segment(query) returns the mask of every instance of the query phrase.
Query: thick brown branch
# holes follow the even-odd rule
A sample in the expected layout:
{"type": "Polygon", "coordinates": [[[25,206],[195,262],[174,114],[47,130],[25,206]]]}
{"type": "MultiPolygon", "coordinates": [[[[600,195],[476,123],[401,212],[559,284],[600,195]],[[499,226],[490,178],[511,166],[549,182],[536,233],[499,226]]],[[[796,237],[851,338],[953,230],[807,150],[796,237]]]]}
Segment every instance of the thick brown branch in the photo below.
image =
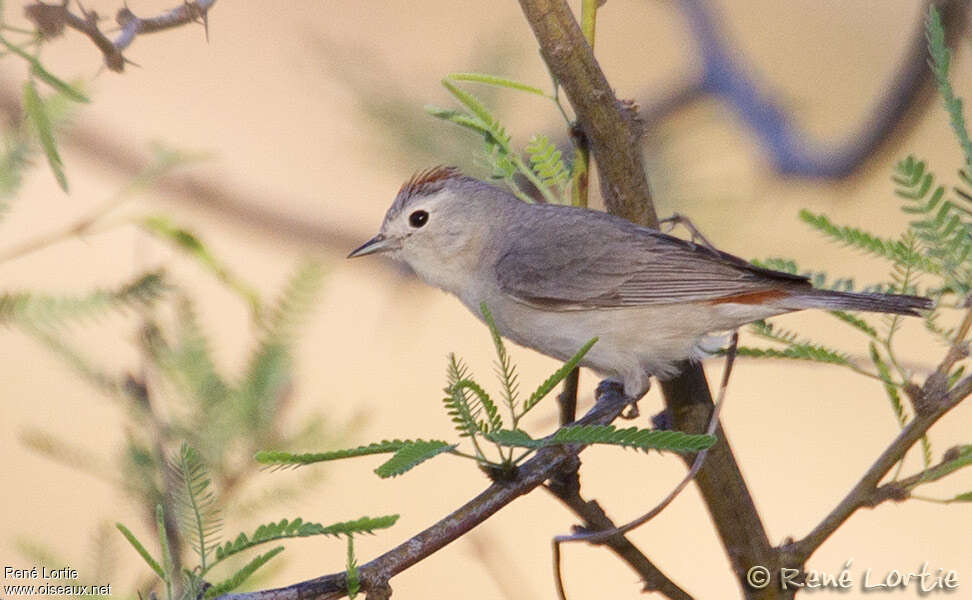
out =
{"type": "Polygon", "coordinates": [[[71,12],[68,2],[54,5],[38,2],[25,6],[25,14],[45,37],[53,37],[61,34],[66,27],[76,30],[89,37],[103,54],[105,64],[111,71],[122,72],[126,62],[123,53],[134,41],[138,35],[157,32],[196,22],[206,23],[208,11],[217,0],[188,0],[179,6],[155,17],[139,18],[126,6],[119,10],[116,16],[116,21],[122,31],[113,42],[99,27],[99,19],[97,13],[83,10],[80,16],[71,12]]]}
{"type": "Polygon", "coordinates": [[[643,130],[632,105],[618,100],[601,70],[568,5],[562,0],[520,0],[521,7],[540,44],[541,53],[550,70],[566,93],[580,125],[591,145],[600,175],[602,193],[609,211],[640,224],[657,227],[657,219],[642,161],[639,142],[643,130]]]}
{"type": "MultiPolygon", "coordinates": [[[[417,563],[465,534],[517,498],[531,491],[555,474],[582,449],[556,446],[540,449],[535,457],[520,466],[512,480],[494,483],[476,497],[442,520],[379,557],[360,567],[362,589],[367,591],[375,587],[386,587],[390,578],[417,563]]],[[[223,596],[222,600],[323,600],[343,597],[346,593],[344,572],[313,579],[283,588],[223,596]]],[[[618,417],[628,401],[621,394],[607,393],[602,395],[593,408],[579,420],[578,424],[608,424],[618,417]]]]}
{"type": "MultiPolygon", "coordinates": [[[[632,108],[616,99],[566,2],[562,0],[519,0],[541,48],[541,52],[551,71],[565,91],[590,142],[599,170],[602,189],[609,212],[643,225],[657,227],[658,223],[643,165],[639,140],[640,128],[632,108]]],[[[724,547],[747,597],[759,598],[775,596],[775,589],[751,590],[745,583],[745,574],[754,565],[775,566],[780,556],[770,544],[750,494],[733,455],[720,428],[717,444],[711,449],[706,463],[696,477],[696,483],[715,523],[724,547]]],[[[680,377],[662,384],[666,405],[675,429],[691,433],[704,432],[714,404],[700,366],[686,363],[680,377]]]]}

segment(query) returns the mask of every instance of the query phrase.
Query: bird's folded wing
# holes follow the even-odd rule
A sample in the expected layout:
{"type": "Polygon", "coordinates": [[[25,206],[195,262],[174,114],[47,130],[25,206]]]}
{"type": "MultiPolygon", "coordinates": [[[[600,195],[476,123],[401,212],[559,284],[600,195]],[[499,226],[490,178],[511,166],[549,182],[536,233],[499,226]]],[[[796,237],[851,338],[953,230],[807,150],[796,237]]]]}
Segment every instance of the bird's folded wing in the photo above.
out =
{"type": "Polygon", "coordinates": [[[583,227],[545,227],[540,231],[522,231],[511,237],[515,240],[501,254],[495,268],[500,288],[518,301],[555,310],[620,307],[700,301],[755,301],[763,294],[784,294],[792,290],[811,287],[806,278],[752,266],[739,258],[648,229],[620,223],[615,220],[593,219],[583,227]]]}

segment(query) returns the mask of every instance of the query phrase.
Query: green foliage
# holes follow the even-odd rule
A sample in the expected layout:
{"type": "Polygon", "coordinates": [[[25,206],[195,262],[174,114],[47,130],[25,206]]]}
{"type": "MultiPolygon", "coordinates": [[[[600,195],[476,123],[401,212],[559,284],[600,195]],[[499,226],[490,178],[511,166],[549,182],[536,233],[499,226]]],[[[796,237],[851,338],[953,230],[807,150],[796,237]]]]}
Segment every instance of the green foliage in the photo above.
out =
{"type": "Polygon", "coordinates": [[[33,79],[29,79],[24,85],[23,100],[26,119],[32,126],[35,133],[46,156],[51,169],[60,187],[67,193],[68,185],[61,158],[58,151],[54,135],[52,122],[46,111],[44,103],[35,86],[33,79]]]}
{"type": "Polygon", "coordinates": [[[737,355],[758,358],[781,358],[792,359],[849,366],[853,364],[849,357],[844,353],[839,351],[805,339],[800,339],[797,333],[777,327],[765,321],[757,321],[750,325],[750,331],[758,336],[784,346],[782,349],[772,348],[755,348],[742,346],[737,349],[737,355]]]}
{"type": "MultiPolygon", "coordinates": [[[[936,306],[923,314],[926,329],[950,347],[956,343],[956,327],[943,324],[942,316],[950,301],[955,308],[966,309],[972,286],[972,190],[972,142],[967,131],[962,101],[956,97],[948,79],[950,58],[940,17],[935,7],[931,5],[926,23],[926,34],[931,59],[930,64],[954,132],[965,156],[966,167],[958,172],[959,185],[951,186],[939,183],[923,161],[911,155],[896,163],[892,177],[901,210],[912,218],[906,230],[896,238],[886,238],[860,228],[835,224],[825,215],[801,211],[800,219],[835,242],[861,250],[872,256],[890,263],[888,281],[868,291],[921,295],[936,299],[936,306]]],[[[738,354],[751,357],[794,358],[839,365],[879,381],[884,389],[896,420],[903,428],[912,417],[900,391],[914,389],[912,370],[898,360],[896,335],[906,320],[899,315],[885,315],[880,325],[843,311],[831,311],[832,315],[865,337],[870,366],[852,360],[848,354],[757,321],[749,329],[758,336],[784,346],[765,348],[739,347],[738,354]]],[[[943,466],[931,468],[932,446],[926,435],[920,439],[925,470],[921,483],[936,480],[967,464],[968,456],[964,454],[943,466]]],[[[853,280],[844,279],[828,285],[825,274],[809,273],[815,285],[853,291],[855,287],[853,280]]],[[[772,259],[758,264],[792,273],[799,272],[794,261],[772,259]]],[[[965,371],[965,365],[957,365],[948,376],[947,385],[954,386],[965,371]]],[[[903,465],[902,460],[894,477],[898,477],[903,465]]]]}
{"type": "Polygon", "coordinates": [[[346,585],[348,597],[353,600],[360,591],[360,573],[354,551],[354,547],[353,536],[349,535],[347,539],[346,579],[346,585]]]}
{"type": "Polygon", "coordinates": [[[133,547],[153,571],[157,574],[160,579],[165,579],[166,575],[159,563],[152,557],[150,553],[127,527],[120,523],[116,523],[116,527],[133,547]]]}
{"type": "Polygon", "coordinates": [[[456,82],[470,82],[489,85],[529,93],[547,98],[560,105],[556,96],[546,94],[539,88],[497,76],[475,73],[457,73],[448,76],[442,80],[442,85],[463,106],[462,110],[445,109],[428,105],[425,110],[431,115],[481,135],[484,141],[481,157],[490,170],[491,177],[503,180],[518,197],[527,202],[534,202],[533,198],[517,181],[516,176],[524,177],[547,203],[567,203],[569,199],[568,188],[571,171],[563,159],[560,151],[544,136],[535,134],[526,148],[527,159],[515,149],[512,138],[500,121],[475,95],[459,86],[456,82]]]}
{"type": "Polygon", "coordinates": [[[402,447],[387,461],[375,469],[375,473],[382,478],[396,477],[410,470],[421,463],[441,454],[454,450],[457,446],[443,441],[435,440],[426,441],[422,440],[417,440],[402,447]]]}
{"type": "Polygon", "coordinates": [[[148,233],[171,244],[188,255],[210,272],[229,289],[239,294],[250,306],[255,315],[260,316],[261,304],[258,292],[248,283],[238,276],[212,253],[196,234],[183,227],[173,224],[169,218],[162,216],[146,216],[137,221],[138,225],[148,233]]]}
{"type": "Polygon", "coordinates": [[[497,365],[496,371],[503,389],[504,399],[511,413],[515,417],[517,411],[518,389],[518,376],[493,318],[484,301],[480,306],[481,313],[489,329],[497,356],[497,365]]]}
{"type": "Polygon", "coordinates": [[[654,430],[634,427],[619,429],[612,425],[570,425],[559,428],[553,435],[540,439],[533,439],[523,430],[501,430],[487,436],[491,440],[504,446],[537,449],[554,445],[575,444],[604,444],[648,450],[683,452],[696,452],[710,447],[717,441],[714,436],[702,434],[687,434],[676,431],[654,430]]]}
{"type": "Polygon", "coordinates": [[[62,326],[68,321],[78,321],[100,317],[110,312],[117,312],[127,309],[144,308],[158,301],[169,288],[163,272],[155,271],[146,273],[115,290],[97,290],[83,296],[69,296],[42,294],[32,292],[0,293],[0,324],[28,324],[36,327],[53,328],[62,326]]]}
{"type": "Polygon", "coordinates": [[[184,442],[175,460],[170,463],[170,469],[173,479],[179,483],[175,485],[174,504],[181,531],[188,538],[190,545],[199,558],[201,571],[207,571],[207,560],[219,542],[219,533],[222,528],[222,520],[217,507],[211,479],[198,452],[184,442]]]}
{"type": "Polygon", "coordinates": [[[545,188],[555,190],[559,198],[566,198],[568,191],[568,186],[570,182],[571,172],[563,160],[562,153],[549,138],[541,134],[535,134],[526,147],[525,151],[529,157],[531,168],[536,172],[545,188]]]}
{"type": "Polygon", "coordinates": [[[262,464],[278,467],[297,467],[315,463],[376,454],[394,453],[414,442],[411,440],[387,440],[355,448],[337,450],[325,452],[297,454],[279,451],[261,451],[256,453],[255,460],[262,464]]]}
{"type": "Polygon", "coordinates": [[[937,481],[959,470],[972,465],[972,445],[964,445],[956,448],[950,453],[953,457],[934,468],[927,470],[924,476],[916,482],[912,488],[925,484],[937,481]]]}
{"type": "MultiPolygon", "coordinates": [[[[183,444],[170,469],[174,489],[173,499],[180,535],[189,539],[199,562],[195,567],[183,569],[184,585],[179,600],[195,600],[201,597],[212,598],[236,589],[266,563],[285,549],[282,545],[255,557],[224,579],[210,586],[204,580],[213,568],[242,553],[267,543],[284,539],[315,536],[346,536],[350,539],[354,534],[372,534],[377,530],[391,527],[399,519],[398,514],[375,517],[365,516],[355,520],[339,522],[326,526],[298,518],[260,525],[251,534],[239,533],[235,538],[220,545],[216,537],[221,527],[216,499],[207,470],[199,453],[189,445],[183,444]]],[[[156,518],[163,559],[160,564],[128,528],[119,523],[116,527],[166,586],[166,600],[173,600],[173,563],[169,548],[164,509],[159,505],[156,512],[156,518]]]]}
{"type": "Polygon", "coordinates": [[[444,390],[446,394],[443,401],[447,411],[461,437],[469,437],[497,429],[503,425],[497,406],[481,386],[471,379],[467,368],[463,362],[450,353],[447,375],[448,384],[444,390]],[[486,416],[480,418],[481,413],[486,416]],[[468,395],[472,392],[473,396],[468,395]]]}
{"type": "Polygon", "coordinates": [[[931,58],[930,64],[938,89],[946,110],[949,115],[953,130],[965,155],[966,165],[972,167],[972,141],[968,133],[963,112],[963,101],[955,96],[951,85],[948,79],[948,74],[951,58],[951,53],[947,46],[944,28],[937,8],[933,5],[929,5],[926,23],[926,37],[931,58]]]}
{"type": "MultiPolygon", "coordinates": [[[[934,274],[941,275],[944,281],[940,289],[931,290],[937,298],[947,293],[962,297],[972,291],[972,265],[969,260],[972,255],[972,196],[962,188],[953,188],[955,196],[950,199],[945,187],[934,183],[934,175],[926,170],[925,163],[911,156],[897,163],[893,180],[897,187],[896,194],[905,200],[901,210],[919,217],[910,223],[910,230],[920,243],[921,255],[927,258],[933,266],[934,274]]],[[[960,179],[967,181],[965,173],[960,171],[960,179]]]]}
{"type": "Polygon", "coordinates": [[[258,569],[264,565],[277,555],[284,551],[284,546],[279,546],[269,551],[255,557],[229,577],[218,583],[217,583],[206,589],[204,598],[214,598],[227,593],[237,588],[241,585],[258,569]]]}
{"type": "Polygon", "coordinates": [[[878,257],[897,263],[909,264],[926,272],[936,274],[936,266],[925,257],[910,252],[907,246],[899,240],[892,240],[880,237],[855,227],[835,225],[826,215],[812,213],[806,210],[801,210],[799,214],[801,220],[839,243],[859,249],[878,257]]]}
{"type": "Polygon", "coordinates": [[[372,534],[375,530],[389,528],[398,520],[399,515],[390,515],[376,518],[364,517],[357,520],[340,522],[325,527],[319,523],[305,522],[299,517],[293,520],[283,519],[278,522],[261,525],[250,535],[241,532],[237,537],[224,543],[215,550],[216,559],[221,561],[231,556],[265,543],[282,539],[323,535],[337,536],[342,535],[350,537],[354,534],[363,533],[372,534]]]}
{"type": "Polygon", "coordinates": [[[572,370],[578,366],[580,362],[598,340],[598,338],[593,338],[587,342],[563,365],[542,383],[530,396],[524,404],[520,414],[520,418],[534,407],[568,376],[572,370]]]}

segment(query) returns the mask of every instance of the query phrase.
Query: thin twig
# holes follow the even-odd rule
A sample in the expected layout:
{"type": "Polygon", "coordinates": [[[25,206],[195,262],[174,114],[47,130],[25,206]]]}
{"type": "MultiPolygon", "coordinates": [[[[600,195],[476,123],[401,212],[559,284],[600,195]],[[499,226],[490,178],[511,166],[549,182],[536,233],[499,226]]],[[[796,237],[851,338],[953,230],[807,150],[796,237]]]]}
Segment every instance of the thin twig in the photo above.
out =
{"type": "MultiPolygon", "coordinates": [[[[613,530],[587,532],[555,538],[561,542],[586,541],[592,543],[603,543],[608,539],[616,535],[624,534],[644,524],[659,514],[675,499],[694,478],[702,466],[708,453],[708,448],[699,452],[694,459],[690,470],[668,495],[652,509],[640,517],[624,525],[613,530]]],[[[726,363],[717,399],[706,432],[709,436],[716,432],[719,424],[719,417],[724,403],[726,392],[736,353],[735,352],[738,342],[738,332],[734,330],[726,356],[726,363]]]]}
{"type": "MultiPolygon", "coordinates": [[[[619,534],[608,539],[603,543],[637,573],[644,583],[643,592],[657,592],[673,600],[692,600],[691,596],[666,575],[640,550],[627,538],[619,534]]],[[[579,517],[583,520],[585,528],[598,531],[615,529],[615,524],[606,514],[601,506],[594,500],[587,501],[579,494],[579,487],[564,487],[556,485],[557,481],[553,480],[545,488],[559,499],[579,517]]],[[[553,546],[553,560],[556,569],[561,564],[560,555],[560,544],[555,542],[553,546]]],[[[561,598],[565,597],[562,578],[559,573],[555,578],[555,585],[561,598]]]]}

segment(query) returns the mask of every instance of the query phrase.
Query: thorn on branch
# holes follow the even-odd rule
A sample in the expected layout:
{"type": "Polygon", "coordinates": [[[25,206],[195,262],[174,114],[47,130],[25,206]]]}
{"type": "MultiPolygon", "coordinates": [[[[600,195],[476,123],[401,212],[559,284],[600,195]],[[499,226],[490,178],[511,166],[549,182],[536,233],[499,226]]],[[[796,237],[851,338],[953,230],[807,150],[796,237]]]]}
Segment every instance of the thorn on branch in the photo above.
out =
{"type": "Polygon", "coordinates": [[[166,30],[191,23],[203,24],[208,42],[208,11],[217,0],[185,0],[182,5],[156,16],[143,18],[138,17],[126,6],[118,10],[115,20],[122,31],[113,42],[98,28],[99,16],[95,11],[88,11],[79,3],[80,16],[70,10],[68,0],[58,4],[48,4],[38,1],[25,7],[25,15],[35,26],[42,37],[49,39],[61,35],[66,27],[73,29],[87,36],[103,54],[105,67],[114,72],[123,72],[125,64],[134,64],[123,56],[123,51],[131,45],[138,35],[166,30]]]}

